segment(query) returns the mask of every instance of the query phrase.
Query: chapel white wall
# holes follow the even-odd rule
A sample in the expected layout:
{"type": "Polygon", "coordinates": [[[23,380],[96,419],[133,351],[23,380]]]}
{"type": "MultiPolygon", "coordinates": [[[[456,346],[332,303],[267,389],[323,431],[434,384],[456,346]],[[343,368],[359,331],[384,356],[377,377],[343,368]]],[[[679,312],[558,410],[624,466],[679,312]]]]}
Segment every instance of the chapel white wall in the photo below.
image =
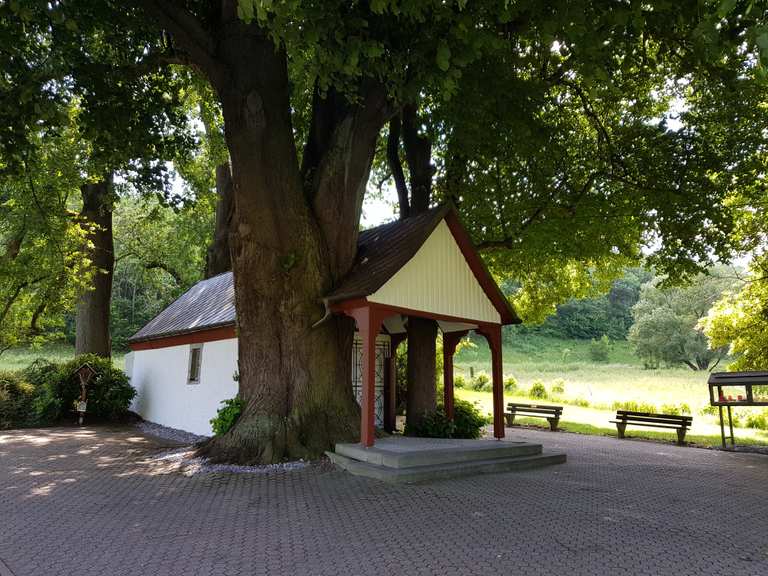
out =
{"type": "Polygon", "coordinates": [[[126,364],[126,370],[137,393],[133,401],[131,409],[148,421],[202,435],[212,436],[210,419],[214,417],[221,401],[234,397],[238,391],[238,383],[232,378],[237,370],[237,338],[203,343],[200,380],[198,384],[187,384],[190,344],[154,349],[134,351],[126,364]]]}

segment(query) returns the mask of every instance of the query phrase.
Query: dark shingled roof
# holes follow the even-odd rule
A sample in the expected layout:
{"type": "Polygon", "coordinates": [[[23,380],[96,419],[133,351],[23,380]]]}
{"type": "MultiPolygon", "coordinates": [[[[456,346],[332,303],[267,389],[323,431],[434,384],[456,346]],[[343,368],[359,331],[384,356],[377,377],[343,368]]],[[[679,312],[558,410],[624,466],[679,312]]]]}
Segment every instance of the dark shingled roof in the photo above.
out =
{"type": "Polygon", "coordinates": [[[232,272],[227,272],[199,282],[166,308],[134,335],[130,338],[129,342],[138,342],[166,337],[235,324],[235,315],[234,286],[232,272]]]}
{"type": "Polygon", "coordinates": [[[333,290],[326,298],[329,303],[365,297],[377,291],[414,256],[450,209],[449,205],[444,205],[404,220],[394,222],[363,231],[359,234],[357,256],[352,268],[338,287],[333,290]]]}
{"type": "MultiPolygon", "coordinates": [[[[328,304],[365,297],[377,291],[414,256],[438,225],[452,210],[451,205],[443,205],[407,219],[394,222],[363,231],[359,235],[356,259],[350,271],[337,287],[326,298],[328,304]]],[[[199,282],[130,338],[130,342],[146,341],[235,324],[234,286],[231,272],[199,282]]],[[[504,323],[516,323],[520,321],[510,304],[498,288],[478,256],[472,252],[471,257],[482,269],[479,278],[491,300],[500,312],[504,323]]],[[[460,235],[465,236],[465,232],[461,228],[460,235]]]]}

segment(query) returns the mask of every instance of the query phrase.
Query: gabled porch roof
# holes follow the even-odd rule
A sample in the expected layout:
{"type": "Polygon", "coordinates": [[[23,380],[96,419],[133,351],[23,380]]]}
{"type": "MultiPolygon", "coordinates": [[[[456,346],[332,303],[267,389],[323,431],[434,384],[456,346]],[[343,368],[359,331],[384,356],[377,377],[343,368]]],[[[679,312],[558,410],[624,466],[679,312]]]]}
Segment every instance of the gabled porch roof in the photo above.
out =
{"type": "MultiPolygon", "coordinates": [[[[409,314],[429,316],[445,323],[465,323],[517,324],[520,320],[511,304],[501,291],[479,256],[452,205],[446,204],[411,218],[384,225],[362,232],[358,244],[358,253],[352,269],[339,285],[325,298],[331,309],[339,310],[364,301],[409,314]]],[[[388,322],[387,330],[394,329],[394,322],[388,322]]]]}

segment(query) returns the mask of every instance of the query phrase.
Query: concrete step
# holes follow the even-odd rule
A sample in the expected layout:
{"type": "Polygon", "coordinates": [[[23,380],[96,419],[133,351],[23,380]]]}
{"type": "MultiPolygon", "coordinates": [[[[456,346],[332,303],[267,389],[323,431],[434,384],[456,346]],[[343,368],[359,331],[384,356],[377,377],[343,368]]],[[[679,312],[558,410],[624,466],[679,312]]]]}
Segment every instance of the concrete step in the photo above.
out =
{"type": "Polygon", "coordinates": [[[566,461],[565,453],[545,452],[534,455],[510,457],[506,458],[495,458],[488,460],[476,460],[397,468],[356,460],[334,452],[326,452],[332,463],[353,474],[392,483],[417,483],[487,473],[496,473],[525,470],[562,463],[566,461]]]}
{"type": "Polygon", "coordinates": [[[436,439],[401,437],[378,439],[374,447],[366,448],[358,443],[336,444],[335,453],[353,460],[393,468],[406,468],[462,462],[483,461],[538,455],[542,453],[542,445],[532,443],[488,440],[436,439]]]}

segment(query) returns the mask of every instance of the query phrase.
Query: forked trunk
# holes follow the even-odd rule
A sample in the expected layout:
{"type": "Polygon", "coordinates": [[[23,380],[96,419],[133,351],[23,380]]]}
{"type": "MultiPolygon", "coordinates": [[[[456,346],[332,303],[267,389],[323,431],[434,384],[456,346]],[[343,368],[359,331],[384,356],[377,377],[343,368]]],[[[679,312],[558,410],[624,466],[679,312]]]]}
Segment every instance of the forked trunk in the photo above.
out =
{"type": "MultiPolygon", "coordinates": [[[[331,241],[321,224],[321,209],[310,208],[299,168],[290,116],[285,55],[252,28],[236,23],[241,35],[229,31],[219,46],[220,55],[227,64],[228,78],[215,84],[224,112],[226,138],[231,160],[235,207],[234,228],[230,237],[236,301],[239,356],[240,395],[246,406],[235,426],[226,434],[212,439],[201,451],[215,460],[248,463],[280,462],[287,459],[319,457],[337,442],[355,440],[359,431],[359,410],[351,389],[351,353],[354,324],[349,318],[326,317],[322,299],[332,285],[351,265],[355,250],[341,259],[336,247],[356,243],[357,222],[349,222],[355,212],[337,219],[334,232],[347,229],[352,236],[331,241]]],[[[347,175],[346,188],[334,188],[336,194],[358,193],[367,178],[370,160],[352,177],[347,163],[352,155],[336,154],[323,160],[321,181],[328,181],[334,173],[347,175]]],[[[375,133],[368,154],[372,158],[375,133]]],[[[344,133],[355,134],[354,125],[344,133]]]]}
{"type": "Polygon", "coordinates": [[[83,294],[77,303],[76,312],[76,340],[75,344],[76,354],[92,353],[105,357],[111,356],[110,319],[111,296],[114,262],[112,216],[111,176],[97,183],[84,184],[81,188],[83,203],[81,218],[94,227],[93,231],[88,236],[93,245],[91,257],[95,271],[91,290],[83,294]]]}

